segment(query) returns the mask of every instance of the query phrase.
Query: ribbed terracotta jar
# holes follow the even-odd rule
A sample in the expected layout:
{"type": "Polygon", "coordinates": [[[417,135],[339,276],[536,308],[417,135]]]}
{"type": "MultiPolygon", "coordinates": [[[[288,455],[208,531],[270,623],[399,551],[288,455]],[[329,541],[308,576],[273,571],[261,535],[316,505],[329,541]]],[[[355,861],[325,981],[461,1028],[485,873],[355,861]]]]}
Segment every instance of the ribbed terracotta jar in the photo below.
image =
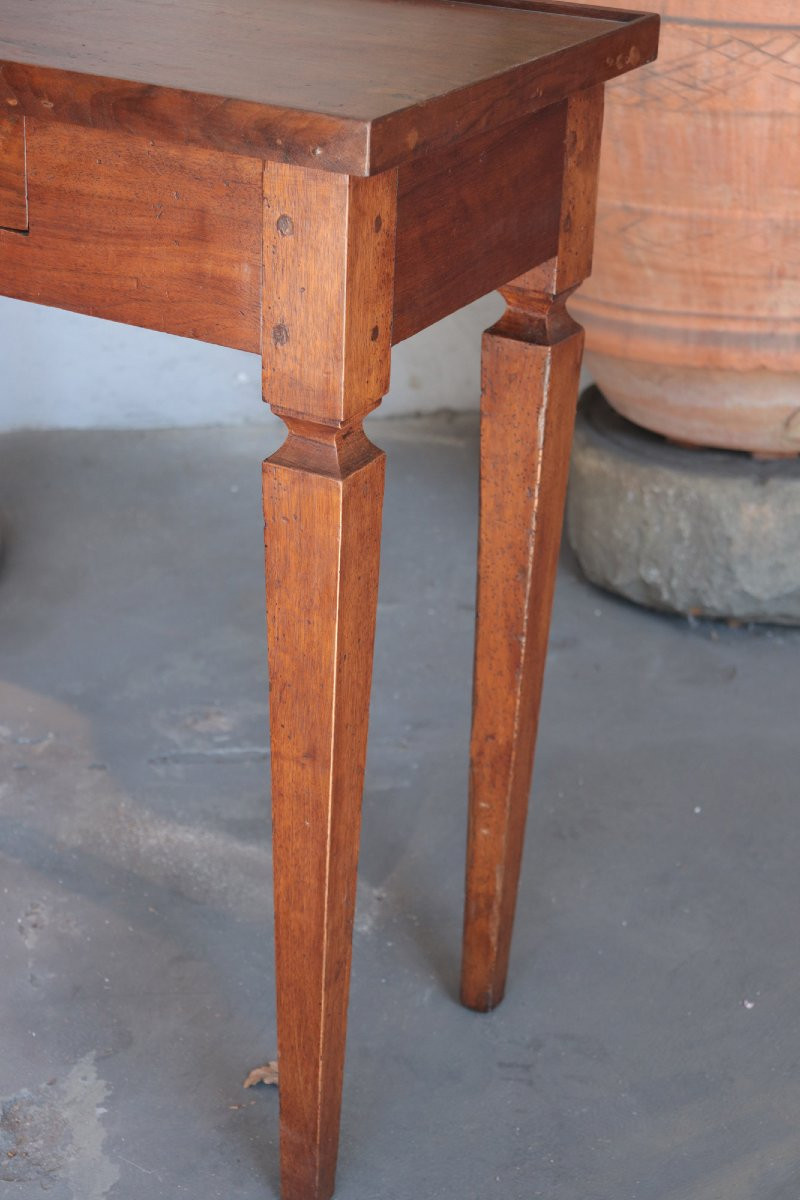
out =
{"type": "Polygon", "coordinates": [[[659,62],[609,85],[594,273],[570,307],[587,329],[588,367],[607,398],[619,412],[640,425],[680,441],[771,454],[800,453],[800,0],[664,0],[641,6],[659,8],[664,18],[659,62]]]}

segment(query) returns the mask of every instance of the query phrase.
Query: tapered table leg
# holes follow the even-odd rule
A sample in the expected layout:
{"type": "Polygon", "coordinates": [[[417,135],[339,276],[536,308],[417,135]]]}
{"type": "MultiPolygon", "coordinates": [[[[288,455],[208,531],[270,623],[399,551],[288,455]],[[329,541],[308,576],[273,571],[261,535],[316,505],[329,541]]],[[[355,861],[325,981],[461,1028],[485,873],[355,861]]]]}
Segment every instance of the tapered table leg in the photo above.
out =
{"type": "Polygon", "coordinates": [[[361,420],[388,388],[396,174],[355,179],[269,163],[265,178],[264,395],[289,427],[287,442],[263,466],[269,663],[282,1200],[327,1200],[334,1187],[339,1132],[360,821],[377,597],[384,457],[365,437],[361,420]]]}
{"type": "Polygon", "coordinates": [[[556,569],[582,347],[582,332],[566,318],[552,334],[543,329],[541,342],[521,338],[511,315],[484,335],[481,425],[481,490],[475,675],[462,998],[469,1007],[488,1011],[502,999],[506,977],[556,569]]]}
{"type": "Polygon", "coordinates": [[[384,458],[361,433],[335,435],[317,462],[302,445],[288,445],[263,465],[269,648],[273,826],[283,1200],[326,1197],[333,1191],[338,1136],[361,807],[377,592],[384,458]]]}
{"type": "Polygon", "coordinates": [[[466,891],[461,991],[463,1004],[483,1012],[500,1003],[505,989],[559,547],[583,342],[583,332],[570,318],[564,305],[574,289],[589,272],[596,192],[597,160],[602,121],[602,93],[592,90],[569,101],[560,240],[557,257],[501,290],[509,307],[499,323],[484,335],[482,370],[479,554],[466,891]]]}

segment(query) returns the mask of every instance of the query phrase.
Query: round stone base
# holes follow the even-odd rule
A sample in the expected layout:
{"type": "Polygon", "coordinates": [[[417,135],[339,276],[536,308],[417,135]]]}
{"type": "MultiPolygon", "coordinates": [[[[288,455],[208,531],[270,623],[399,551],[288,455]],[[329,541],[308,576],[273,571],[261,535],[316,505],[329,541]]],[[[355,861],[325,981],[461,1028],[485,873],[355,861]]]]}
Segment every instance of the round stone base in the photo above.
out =
{"type": "Polygon", "coordinates": [[[596,386],[583,393],[578,412],[566,516],[568,538],[587,577],[596,584],[644,606],[690,615],[800,625],[800,460],[759,461],[744,453],[678,447],[626,421],[611,409],[596,386]]]}

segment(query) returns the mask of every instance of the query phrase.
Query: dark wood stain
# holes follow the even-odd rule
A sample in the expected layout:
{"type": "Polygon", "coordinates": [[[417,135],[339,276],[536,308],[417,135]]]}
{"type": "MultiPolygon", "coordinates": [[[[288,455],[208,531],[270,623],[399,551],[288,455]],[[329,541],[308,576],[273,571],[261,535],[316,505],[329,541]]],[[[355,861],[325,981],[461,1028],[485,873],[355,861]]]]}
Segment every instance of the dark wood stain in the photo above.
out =
{"type": "Polygon", "coordinates": [[[484,1012],[501,1003],[505,990],[537,730],[583,344],[583,332],[566,311],[566,301],[591,270],[603,104],[602,88],[577,94],[568,101],[563,149],[559,228],[554,256],[501,289],[508,307],[500,321],[483,336],[479,548],[468,839],[461,993],[463,1004],[484,1012]]]}
{"type": "Polygon", "coordinates": [[[0,7],[0,103],[11,100],[23,115],[145,135],[242,154],[357,174],[374,173],[557,100],[576,88],[603,81],[656,54],[658,19],[543,3],[514,6],[431,0],[313,0],[290,6],[279,0],[185,0],[167,5],[156,0],[96,0],[90,5],[72,0],[2,0],[0,7]]]}
{"type": "Polygon", "coordinates": [[[0,229],[0,291],[5,295],[254,352],[261,350],[261,162],[192,147],[154,146],[145,138],[28,120],[29,235],[25,237],[0,229]]]}
{"type": "Polygon", "coordinates": [[[328,1200],[335,1183],[360,820],[377,596],[384,456],[364,435],[363,420],[388,390],[391,345],[499,285],[507,311],[484,339],[478,608],[462,998],[472,1008],[492,1008],[504,993],[583,339],[565,303],[590,270],[604,81],[655,56],[658,18],[545,0],[304,0],[0,0],[0,293],[262,353],[263,396],[288,425],[287,441],[264,465],[264,480],[283,1200],[328,1200]]]}
{"type": "Polygon", "coordinates": [[[28,226],[25,131],[25,119],[19,116],[5,116],[0,113],[0,227],[16,231],[26,231],[28,226]]]}
{"type": "Polygon", "coordinates": [[[464,140],[453,148],[408,164],[399,171],[398,206],[398,245],[395,280],[393,341],[397,343],[461,306],[500,286],[515,274],[552,256],[557,245],[562,152],[567,104],[561,104],[485,135],[464,140]],[[536,205],[520,206],[514,199],[527,189],[533,189],[540,198],[536,205]]]}

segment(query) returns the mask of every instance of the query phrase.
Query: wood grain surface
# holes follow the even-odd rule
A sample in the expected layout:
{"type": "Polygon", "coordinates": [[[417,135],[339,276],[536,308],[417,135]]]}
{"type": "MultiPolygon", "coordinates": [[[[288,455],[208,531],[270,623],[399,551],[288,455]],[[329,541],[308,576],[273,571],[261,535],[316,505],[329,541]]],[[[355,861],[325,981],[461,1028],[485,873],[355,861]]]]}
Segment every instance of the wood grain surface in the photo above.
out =
{"type": "Polygon", "coordinates": [[[393,342],[398,342],[506,282],[512,274],[554,256],[557,244],[566,101],[516,122],[460,142],[457,146],[409,163],[399,170],[398,225],[393,342]],[[534,189],[537,203],[519,204],[519,197],[534,189]]]}
{"type": "Polygon", "coordinates": [[[0,100],[27,116],[120,131],[353,174],[374,174],[472,133],[483,132],[634,67],[655,55],[658,19],[599,13],[589,7],[549,5],[505,6],[436,0],[306,0],[299,6],[276,0],[187,0],[169,5],[157,0],[93,0],[0,0],[0,100]]]}
{"type": "Polygon", "coordinates": [[[25,231],[28,226],[25,136],[25,118],[10,116],[0,116],[0,227],[17,231],[25,231]]]}
{"type": "Polygon", "coordinates": [[[255,352],[260,351],[262,162],[195,148],[155,145],[145,138],[32,121],[27,121],[29,214],[27,238],[0,229],[0,293],[9,296],[255,352]]]}
{"type": "Polygon", "coordinates": [[[335,1186],[359,835],[378,582],[384,456],[364,435],[362,420],[388,389],[391,345],[500,284],[509,308],[484,339],[478,606],[462,998],[472,1008],[489,1009],[501,999],[505,983],[554,582],[582,339],[564,304],[590,267],[603,82],[655,57],[658,19],[547,0],[308,0],[296,5],[268,0],[0,0],[0,227],[0,293],[262,353],[264,397],[287,424],[288,439],[263,467],[274,862],[282,1200],[328,1200],[335,1186]]]}
{"type": "MultiPolygon", "coordinates": [[[[144,137],[28,121],[28,159],[31,238],[18,239],[0,233],[0,289],[7,295],[256,352],[261,348],[262,163],[187,146],[156,145],[144,137]]],[[[358,339],[351,328],[347,343],[351,356],[357,344],[370,362],[385,358],[387,337],[395,343],[500,285],[520,266],[551,258],[557,247],[562,146],[565,134],[566,101],[498,130],[474,137],[382,176],[378,191],[360,188],[342,176],[336,193],[328,189],[330,204],[342,204],[340,220],[346,220],[346,205],[364,200],[394,212],[393,188],[398,188],[394,312],[375,310],[358,339]],[[535,186],[536,206],[518,204],[520,192],[535,186]]],[[[282,272],[263,293],[265,321],[296,330],[287,346],[264,345],[268,363],[279,349],[285,366],[294,354],[305,362],[306,346],[316,343],[309,330],[300,338],[300,312],[318,321],[342,322],[356,280],[351,271],[346,291],[315,305],[307,298],[332,284],[315,245],[303,268],[306,292],[293,284],[309,198],[295,177],[325,185],[329,173],[267,164],[292,190],[293,238],[278,230],[278,211],[263,223],[266,254],[281,249],[282,272]]],[[[10,189],[9,227],[26,228],[20,193],[25,181],[20,121],[14,120],[7,173],[10,189]]],[[[359,259],[362,271],[390,271],[394,230],[388,224],[371,244],[377,257],[359,259]]],[[[318,363],[329,384],[334,362],[318,363]]],[[[291,413],[294,400],[286,395],[280,405],[291,413]]],[[[291,377],[281,368],[286,388],[291,377]]]]}
{"type": "Polygon", "coordinates": [[[337,1156],[363,780],[377,593],[384,458],[358,430],[345,436],[333,431],[325,452],[319,444],[304,458],[301,438],[264,464],[264,505],[269,647],[273,838],[279,1050],[282,1200],[326,1200],[333,1190],[337,1156]]]}
{"type": "Polygon", "coordinates": [[[329,421],[343,421],[374,407],[388,389],[392,322],[392,302],[395,249],[397,180],[396,171],[369,179],[331,175],[326,172],[268,162],[264,175],[264,330],[263,359],[264,396],[274,411],[329,421]]]}
{"type": "Polygon", "coordinates": [[[388,386],[397,176],[352,179],[275,164],[264,173],[265,298],[264,361],[265,396],[289,427],[287,442],[263,466],[269,658],[282,1200],[327,1200],[334,1186],[343,1076],[352,933],[378,581],[384,455],[367,440],[360,423],[388,386]]]}
{"type": "MultiPolygon", "coordinates": [[[[652,16],[652,13],[644,13],[640,10],[624,10],[617,7],[602,5],[589,0],[589,4],[575,0],[479,0],[480,3],[510,9],[521,9],[531,12],[565,15],[588,14],[590,9],[597,17],[616,22],[640,22],[644,16],[652,16]]],[[[456,0],[456,2],[476,3],[476,0],[456,0]]],[[[716,0],[709,0],[714,4],[716,0]]],[[[697,0],[693,0],[696,6],[697,0]]]]}
{"type": "Polygon", "coordinates": [[[569,102],[558,249],[554,258],[501,289],[509,307],[498,323],[484,335],[482,369],[479,552],[468,841],[461,995],[466,1006],[486,1012],[501,1002],[505,990],[556,574],[584,335],[564,306],[590,265],[602,114],[602,88],[573,97],[569,102]]]}

